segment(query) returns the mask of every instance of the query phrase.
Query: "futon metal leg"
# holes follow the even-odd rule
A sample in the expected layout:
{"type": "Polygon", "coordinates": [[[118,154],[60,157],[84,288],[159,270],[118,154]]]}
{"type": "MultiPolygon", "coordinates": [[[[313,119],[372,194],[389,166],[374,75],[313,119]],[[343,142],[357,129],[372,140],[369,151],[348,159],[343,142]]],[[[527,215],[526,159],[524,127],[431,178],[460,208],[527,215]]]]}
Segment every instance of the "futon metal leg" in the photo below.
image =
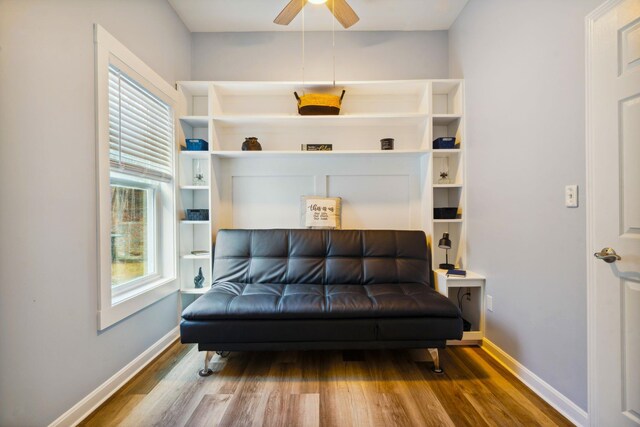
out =
{"type": "Polygon", "coordinates": [[[434,363],[434,367],[433,372],[438,373],[438,374],[443,373],[443,371],[440,366],[439,354],[437,348],[429,348],[428,350],[432,359],[434,363]]]}
{"type": "Polygon", "coordinates": [[[198,372],[201,377],[206,377],[211,375],[213,372],[209,367],[209,363],[211,360],[213,356],[214,352],[212,351],[206,351],[205,358],[204,368],[198,372]]]}

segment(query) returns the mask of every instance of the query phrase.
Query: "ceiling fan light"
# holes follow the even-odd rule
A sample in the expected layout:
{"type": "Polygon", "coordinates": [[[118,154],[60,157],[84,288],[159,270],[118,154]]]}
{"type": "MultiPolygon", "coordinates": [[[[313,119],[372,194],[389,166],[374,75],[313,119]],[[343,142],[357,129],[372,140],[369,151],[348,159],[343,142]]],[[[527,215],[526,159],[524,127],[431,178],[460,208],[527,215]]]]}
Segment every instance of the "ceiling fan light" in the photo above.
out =
{"type": "Polygon", "coordinates": [[[327,2],[327,0],[309,0],[310,3],[315,4],[322,4],[327,2]]]}

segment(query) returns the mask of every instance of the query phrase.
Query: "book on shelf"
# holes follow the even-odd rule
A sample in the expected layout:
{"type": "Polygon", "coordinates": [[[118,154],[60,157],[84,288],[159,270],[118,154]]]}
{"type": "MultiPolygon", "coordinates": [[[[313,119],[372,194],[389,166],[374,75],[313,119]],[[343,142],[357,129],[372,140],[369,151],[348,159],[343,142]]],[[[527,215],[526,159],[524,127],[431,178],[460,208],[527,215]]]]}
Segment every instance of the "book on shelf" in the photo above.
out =
{"type": "Polygon", "coordinates": [[[190,254],[195,255],[208,255],[210,252],[207,250],[194,250],[190,252],[192,253],[190,254]]]}
{"type": "Polygon", "coordinates": [[[301,150],[304,151],[332,151],[332,144],[301,144],[301,150]]]}
{"type": "Polygon", "coordinates": [[[466,277],[466,270],[458,269],[449,269],[446,274],[447,277],[466,277]]]}

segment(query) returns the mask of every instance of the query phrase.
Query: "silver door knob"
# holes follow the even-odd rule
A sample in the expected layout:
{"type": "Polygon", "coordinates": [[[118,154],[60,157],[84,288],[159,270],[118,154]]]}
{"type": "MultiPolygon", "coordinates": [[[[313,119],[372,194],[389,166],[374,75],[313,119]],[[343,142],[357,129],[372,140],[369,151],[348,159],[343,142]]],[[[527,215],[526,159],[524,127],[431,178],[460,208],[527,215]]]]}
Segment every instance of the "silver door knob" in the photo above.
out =
{"type": "Polygon", "coordinates": [[[617,255],[614,249],[609,247],[605,247],[607,248],[604,248],[599,252],[594,253],[594,256],[598,259],[602,260],[608,263],[612,263],[618,260],[618,262],[622,258],[618,255],[617,255]]]}

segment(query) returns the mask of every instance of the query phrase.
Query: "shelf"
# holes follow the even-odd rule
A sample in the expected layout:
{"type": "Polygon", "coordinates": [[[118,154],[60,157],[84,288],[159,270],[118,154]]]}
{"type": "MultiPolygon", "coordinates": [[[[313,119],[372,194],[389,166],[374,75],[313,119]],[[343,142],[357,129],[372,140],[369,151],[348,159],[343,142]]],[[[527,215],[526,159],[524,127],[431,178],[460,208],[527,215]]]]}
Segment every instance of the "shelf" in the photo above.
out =
{"type": "Polygon", "coordinates": [[[186,294],[196,294],[200,295],[206,293],[209,289],[209,287],[205,287],[203,288],[198,288],[200,289],[192,288],[183,289],[182,288],[181,293],[186,294]]]}
{"type": "Polygon", "coordinates": [[[460,120],[462,116],[458,114],[434,114],[433,117],[433,122],[434,126],[445,126],[450,124],[456,121],[456,120],[460,120]]]}
{"type": "Polygon", "coordinates": [[[442,154],[447,156],[460,154],[461,153],[461,149],[433,149],[432,152],[433,152],[435,156],[442,154]]]}
{"type": "Polygon", "coordinates": [[[210,221],[197,221],[181,220],[180,222],[181,224],[190,225],[205,225],[210,223],[210,221]]]}
{"type": "Polygon", "coordinates": [[[209,190],[210,187],[208,186],[190,185],[184,185],[179,187],[182,190],[209,190]]]}
{"type": "Polygon", "coordinates": [[[209,254],[186,254],[181,256],[181,259],[190,260],[205,260],[210,259],[211,255],[209,254]]]}
{"type": "Polygon", "coordinates": [[[343,88],[347,90],[347,96],[352,95],[412,95],[421,96],[427,89],[427,80],[398,80],[394,81],[339,81],[335,83],[328,81],[308,81],[303,83],[298,81],[260,81],[256,82],[244,81],[220,81],[214,82],[214,87],[220,95],[250,95],[254,96],[275,95],[283,95],[293,97],[293,92],[297,90],[298,94],[305,92],[309,93],[313,92],[339,94],[343,88]]]}
{"type": "Polygon", "coordinates": [[[196,158],[205,159],[209,157],[211,152],[207,151],[190,151],[182,150],[184,151],[180,151],[180,156],[187,158],[191,158],[196,159],[196,158]]]}
{"type": "Polygon", "coordinates": [[[459,87],[463,80],[457,79],[441,79],[439,80],[432,80],[433,90],[433,95],[447,95],[451,92],[459,87]]]}
{"type": "Polygon", "coordinates": [[[200,128],[207,127],[210,119],[209,116],[182,116],[184,117],[180,117],[180,121],[187,124],[192,127],[200,128]]]}
{"type": "Polygon", "coordinates": [[[463,184],[435,184],[434,183],[433,188],[462,188],[463,186],[463,184]]]}
{"type": "Polygon", "coordinates": [[[433,222],[436,223],[462,223],[463,221],[461,218],[459,219],[434,219],[433,222]]]}
{"type": "Polygon", "coordinates": [[[365,125],[372,126],[400,126],[417,125],[423,123],[429,115],[421,113],[406,113],[404,114],[364,114],[342,115],[322,115],[312,116],[290,115],[222,115],[214,116],[213,120],[223,126],[230,127],[240,125],[264,125],[277,127],[286,126],[361,126],[365,125]]]}
{"type": "Polygon", "coordinates": [[[305,156],[370,156],[383,157],[406,156],[420,156],[428,154],[429,150],[337,150],[335,151],[215,151],[211,152],[212,156],[223,158],[262,158],[267,157],[272,158],[276,157],[281,158],[293,157],[298,158],[305,156]]]}
{"type": "MultiPolygon", "coordinates": [[[[448,282],[449,281],[481,280],[485,280],[486,278],[479,274],[472,271],[467,271],[467,277],[460,277],[450,276],[446,278],[448,282]]],[[[442,274],[446,276],[447,270],[441,269],[436,269],[435,272],[437,274],[442,274]]],[[[482,284],[476,284],[467,287],[480,287],[482,284]]],[[[465,285],[461,286],[465,288],[465,285]]]]}

